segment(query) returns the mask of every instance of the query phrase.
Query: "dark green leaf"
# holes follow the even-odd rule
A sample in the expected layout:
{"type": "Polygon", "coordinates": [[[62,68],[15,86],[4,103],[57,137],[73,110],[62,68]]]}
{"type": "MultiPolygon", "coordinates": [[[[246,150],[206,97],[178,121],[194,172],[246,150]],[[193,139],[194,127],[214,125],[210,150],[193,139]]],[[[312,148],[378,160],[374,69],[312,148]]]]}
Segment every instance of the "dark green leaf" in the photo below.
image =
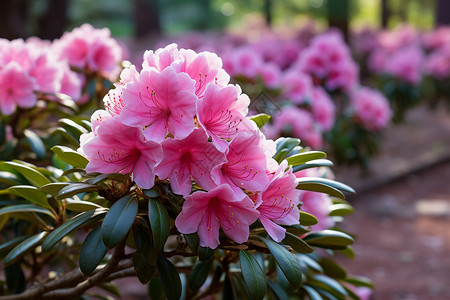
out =
{"type": "Polygon", "coordinates": [[[39,136],[34,132],[28,129],[24,129],[24,134],[30,146],[31,150],[35,153],[38,160],[41,160],[45,158],[46,154],[46,149],[44,144],[39,136]]]}
{"type": "Polygon", "coordinates": [[[347,185],[344,184],[336,181],[325,178],[309,177],[301,177],[303,178],[298,178],[297,181],[299,183],[321,183],[321,184],[329,186],[339,190],[342,191],[350,193],[355,193],[354,189],[353,189],[347,185]]]}
{"type": "Polygon", "coordinates": [[[148,206],[148,212],[154,245],[157,250],[163,250],[166,241],[169,235],[170,227],[169,221],[169,217],[166,208],[158,201],[153,199],[149,199],[148,206]]]}
{"type": "MultiPolygon", "coordinates": [[[[85,169],[83,168],[73,168],[69,169],[65,171],[60,175],[61,177],[70,175],[76,173],[84,173],[82,174],[86,173],[85,169]]],[[[65,165],[69,166],[68,164],[65,165]]],[[[89,183],[93,184],[90,182],[89,182],[89,183]]]]}
{"type": "Polygon", "coordinates": [[[265,274],[261,267],[254,257],[247,252],[241,249],[240,254],[240,261],[241,269],[243,277],[251,295],[251,299],[263,299],[266,293],[267,283],[265,278],[265,274]]]}
{"type": "Polygon", "coordinates": [[[33,186],[25,185],[17,185],[9,188],[8,189],[10,192],[23,198],[33,203],[43,207],[50,208],[50,206],[47,200],[46,194],[38,188],[33,186]]]}
{"type": "Polygon", "coordinates": [[[7,162],[3,162],[2,164],[6,165],[10,167],[11,167],[18,172],[23,176],[33,185],[37,187],[40,187],[46,184],[50,183],[50,180],[42,174],[36,170],[28,166],[21,163],[9,161],[7,162]]]}
{"type": "Polygon", "coordinates": [[[23,183],[15,174],[8,172],[4,171],[0,171],[0,183],[2,183],[8,185],[15,185],[23,183]]]}
{"type": "Polygon", "coordinates": [[[196,232],[191,234],[183,234],[183,235],[187,242],[190,248],[194,254],[198,254],[199,250],[199,238],[196,232]]]}
{"type": "Polygon", "coordinates": [[[300,141],[299,139],[293,138],[280,138],[276,140],[276,153],[273,158],[278,162],[280,163],[295,147],[299,145],[300,141]]]}
{"type": "Polygon", "coordinates": [[[346,272],[342,267],[332,260],[327,258],[320,258],[319,263],[322,267],[324,271],[325,274],[333,278],[342,279],[343,279],[347,276],[346,272]]]}
{"type": "Polygon", "coordinates": [[[79,139],[70,134],[67,130],[61,127],[57,127],[51,134],[53,136],[62,136],[71,144],[76,147],[79,147],[80,145],[79,139]]]}
{"type": "Polygon", "coordinates": [[[216,249],[212,249],[208,247],[200,247],[199,250],[199,259],[202,261],[206,261],[210,259],[211,257],[215,255],[215,253],[216,249]]]}
{"type": "Polygon", "coordinates": [[[5,267],[5,271],[6,283],[8,290],[15,294],[21,293],[21,292],[25,291],[26,287],[26,279],[23,271],[20,266],[21,265],[17,263],[9,266],[5,267]]]}
{"type": "Polygon", "coordinates": [[[304,288],[308,295],[311,300],[323,300],[322,296],[312,287],[308,285],[304,285],[303,289],[304,288]]]}
{"type": "Polygon", "coordinates": [[[324,159],[315,159],[317,160],[312,160],[307,162],[303,164],[298,165],[292,168],[293,172],[294,173],[303,170],[311,168],[322,167],[330,167],[334,165],[330,160],[324,159]]]}
{"type": "Polygon", "coordinates": [[[261,238],[267,246],[274,257],[278,265],[288,280],[294,288],[298,288],[300,286],[302,278],[302,274],[301,269],[295,256],[291,253],[284,247],[267,238],[261,238]]]}
{"type": "Polygon", "coordinates": [[[289,165],[295,166],[307,163],[309,161],[320,159],[322,159],[326,157],[326,153],[319,151],[309,151],[305,152],[299,153],[298,154],[291,156],[286,159],[289,165]]]}
{"type": "Polygon", "coordinates": [[[249,117],[249,119],[255,122],[258,127],[259,128],[260,128],[266,123],[270,120],[271,116],[263,113],[259,114],[249,117]]]}
{"type": "Polygon", "coordinates": [[[158,274],[161,284],[166,295],[169,300],[179,300],[181,296],[182,288],[181,281],[178,272],[176,268],[170,261],[163,257],[158,256],[157,263],[158,274]]]}
{"type": "Polygon", "coordinates": [[[5,258],[4,261],[5,265],[9,265],[14,262],[25,254],[37,245],[43,240],[47,233],[45,231],[30,237],[22,242],[14,248],[8,254],[5,258]]]}
{"type": "Polygon", "coordinates": [[[47,209],[31,204],[18,204],[20,205],[15,205],[3,207],[0,211],[0,215],[12,213],[22,213],[27,212],[38,213],[42,213],[50,216],[54,218],[56,218],[55,217],[52,212],[47,209]]]}
{"type": "Polygon", "coordinates": [[[87,130],[82,126],[69,119],[65,118],[59,120],[59,123],[65,127],[72,135],[79,138],[80,135],[86,133],[88,133],[88,130],[87,130]]]}
{"type": "Polygon", "coordinates": [[[360,276],[352,276],[344,279],[344,281],[345,281],[357,287],[367,287],[373,289],[374,287],[374,286],[370,279],[360,276]]]}
{"type": "Polygon", "coordinates": [[[124,239],[133,224],[137,214],[138,208],[138,201],[136,197],[131,195],[127,195],[118,200],[112,205],[110,209],[106,215],[102,225],[102,238],[104,243],[108,248],[112,248],[116,246],[120,241],[124,239]]]}
{"type": "Polygon", "coordinates": [[[83,156],[81,154],[70,148],[65,146],[55,146],[50,149],[61,159],[61,160],[70,165],[77,168],[85,168],[88,162],[88,160],[83,156]]]}
{"type": "Polygon", "coordinates": [[[300,211],[300,225],[307,226],[312,226],[317,224],[318,223],[318,219],[314,216],[313,215],[303,211],[300,211]]]}
{"type": "Polygon", "coordinates": [[[2,258],[12,249],[25,240],[31,236],[28,235],[22,235],[10,240],[8,240],[0,245],[0,259],[4,259],[2,258]]]}
{"type": "Polygon", "coordinates": [[[70,183],[70,184],[64,187],[58,192],[57,197],[58,199],[62,199],[71,197],[78,194],[86,192],[95,192],[101,189],[105,189],[104,187],[97,185],[92,185],[85,183],[70,183]]]}
{"type": "Polygon", "coordinates": [[[42,245],[43,251],[48,251],[58,242],[64,237],[71,233],[71,232],[77,228],[96,222],[102,218],[107,211],[104,209],[98,209],[82,213],[74,217],[68,221],[62,224],[62,225],[51,232],[44,241],[42,245]]]}
{"type": "Polygon", "coordinates": [[[133,256],[133,260],[134,268],[141,283],[144,284],[148,283],[154,276],[156,271],[156,262],[158,251],[151,245],[151,238],[145,230],[140,226],[134,226],[132,231],[135,243],[137,250],[133,256]]]}
{"type": "Polygon", "coordinates": [[[88,235],[83,243],[80,253],[79,261],[79,265],[82,272],[86,275],[92,273],[101,262],[105,255],[107,251],[106,247],[103,243],[101,236],[101,224],[98,224],[88,235]]]}
{"type": "Polygon", "coordinates": [[[289,299],[289,297],[281,286],[275,282],[268,280],[268,286],[273,295],[276,300],[282,300],[289,299]]]}
{"type": "Polygon", "coordinates": [[[333,279],[327,276],[323,275],[314,275],[313,278],[315,279],[309,279],[309,282],[313,285],[325,290],[329,292],[336,297],[344,299],[346,295],[347,296],[348,296],[346,291],[340,283],[333,279]]]}
{"type": "Polygon", "coordinates": [[[310,256],[308,255],[307,255],[302,254],[298,255],[298,260],[301,265],[305,268],[309,268],[321,273],[323,273],[323,269],[319,263],[310,256]]]}
{"type": "Polygon", "coordinates": [[[354,208],[350,205],[348,204],[343,203],[339,204],[334,204],[330,206],[330,211],[329,215],[332,216],[344,216],[350,214],[354,212],[354,208]]]}
{"type": "Polygon", "coordinates": [[[61,189],[70,184],[69,182],[57,182],[55,183],[50,183],[45,185],[41,187],[41,189],[44,193],[52,195],[52,196],[56,196],[59,192],[61,189]]]}
{"type": "Polygon", "coordinates": [[[297,189],[310,191],[324,193],[328,194],[335,197],[341,198],[345,199],[345,195],[342,192],[337,189],[324,184],[320,182],[308,181],[309,182],[304,181],[300,181],[300,179],[304,179],[305,177],[303,178],[298,178],[297,181],[298,182],[297,189]]]}
{"type": "Polygon", "coordinates": [[[232,300],[236,299],[235,298],[231,281],[228,275],[225,277],[222,294],[222,299],[232,300]]]}
{"type": "Polygon", "coordinates": [[[297,236],[299,236],[309,232],[310,230],[310,229],[299,224],[294,224],[296,225],[287,226],[283,227],[289,232],[297,236]]]}
{"type": "Polygon", "coordinates": [[[282,242],[292,247],[293,250],[299,253],[312,253],[313,249],[305,242],[300,238],[299,237],[288,232],[286,232],[284,240],[282,242]]]}
{"type": "Polygon", "coordinates": [[[83,212],[92,210],[100,208],[102,208],[103,207],[95,203],[88,201],[81,201],[69,199],[65,199],[64,201],[66,209],[76,212],[83,212]]]}
{"type": "Polygon", "coordinates": [[[165,299],[165,296],[162,287],[160,279],[157,277],[153,277],[155,278],[152,278],[148,285],[148,291],[149,299],[156,300],[161,300],[165,299]]]}
{"type": "Polygon", "coordinates": [[[151,189],[144,189],[143,191],[144,195],[150,198],[156,198],[160,196],[161,195],[157,188],[155,187],[151,189]]]}
{"type": "Polygon", "coordinates": [[[322,248],[331,249],[343,249],[352,244],[355,240],[350,236],[342,232],[333,230],[322,230],[322,231],[311,233],[304,237],[303,240],[307,242],[309,245],[322,248]]]}
{"type": "Polygon", "coordinates": [[[213,263],[213,259],[209,259],[211,260],[203,261],[197,261],[197,262],[194,266],[191,273],[189,274],[188,281],[189,286],[192,291],[196,291],[199,290],[207,278],[210,271],[213,263]]]}

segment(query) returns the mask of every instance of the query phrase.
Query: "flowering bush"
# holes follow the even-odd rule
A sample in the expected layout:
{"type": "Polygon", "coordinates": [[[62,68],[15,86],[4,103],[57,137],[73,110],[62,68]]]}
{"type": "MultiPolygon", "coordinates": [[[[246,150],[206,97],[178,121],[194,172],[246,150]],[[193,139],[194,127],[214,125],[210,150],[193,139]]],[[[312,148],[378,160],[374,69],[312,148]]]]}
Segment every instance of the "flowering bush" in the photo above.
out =
{"type": "Polygon", "coordinates": [[[323,152],[307,151],[298,145],[299,139],[281,138],[274,141],[266,139],[259,129],[269,119],[265,114],[247,118],[249,99],[238,86],[229,83],[229,76],[222,68],[221,59],[213,53],[179,49],[173,44],[161,49],[145,52],[141,72],[132,66],[122,71],[120,80],[104,98],[105,110],[94,111],[89,122],[66,122],[67,128],[78,135],[80,143],[77,151],[66,146],[54,146],[53,166],[39,167],[23,161],[5,161],[0,164],[1,185],[5,186],[0,211],[3,238],[0,253],[6,267],[7,286],[1,290],[14,294],[0,299],[60,299],[80,296],[95,286],[114,292],[105,283],[121,277],[137,276],[143,284],[149,283],[149,292],[159,298],[163,292],[168,299],[198,299],[221,293],[225,297],[261,299],[267,296],[283,299],[334,295],[339,298],[350,297],[360,299],[353,291],[355,286],[372,286],[366,281],[349,275],[331,259],[339,251],[351,256],[353,237],[333,226],[353,209],[344,199],[344,192],[354,192],[348,186],[303,170],[331,165],[323,152]],[[317,195],[310,192],[321,192],[331,196],[319,196],[323,205],[312,205],[310,198],[317,195]],[[46,276],[47,266],[58,267],[60,274],[46,276]],[[25,286],[23,267],[30,267],[29,286],[25,286]],[[302,200],[311,212],[320,215],[319,220],[302,210],[302,200]],[[325,248],[328,254],[316,255],[313,248],[325,248]],[[69,273],[62,266],[65,259],[69,262],[69,273]],[[74,258],[79,259],[79,268],[73,265],[74,258]],[[320,222],[312,232],[309,227],[320,222]]]}

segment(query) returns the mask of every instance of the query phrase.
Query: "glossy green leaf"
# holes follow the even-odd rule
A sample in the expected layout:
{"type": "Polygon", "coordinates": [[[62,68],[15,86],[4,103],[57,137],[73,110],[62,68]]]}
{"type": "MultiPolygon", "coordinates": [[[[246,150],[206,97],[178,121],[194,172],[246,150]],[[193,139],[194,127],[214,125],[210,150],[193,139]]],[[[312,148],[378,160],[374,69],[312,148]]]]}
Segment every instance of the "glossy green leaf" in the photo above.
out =
{"type": "Polygon", "coordinates": [[[95,203],[88,201],[82,201],[69,199],[65,199],[64,201],[66,209],[76,212],[83,212],[101,208],[103,207],[95,203]]]}
{"type": "MultiPolygon", "coordinates": [[[[323,193],[336,197],[340,198],[345,199],[345,195],[340,191],[339,190],[319,182],[298,182],[297,189],[310,191],[323,193]]],[[[296,180],[299,181],[300,177],[296,180]]]]}
{"type": "Polygon", "coordinates": [[[350,245],[353,244],[354,240],[352,237],[345,233],[339,231],[331,230],[322,230],[322,231],[310,233],[302,239],[307,242],[309,245],[322,248],[331,249],[341,249],[345,248],[350,245]]]}
{"type": "Polygon", "coordinates": [[[199,238],[197,233],[193,233],[191,234],[183,234],[183,235],[187,242],[190,248],[194,254],[198,254],[199,250],[200,244],[199,238]]]}
{"type": "Polygon", "coordinates": [[[318,274],[320,275],[315,275],[314,274],[313,279],[309,279],[309,283],[331,293],[333,295],[339,298],[345,299],[345,296],[348,296],[346,291],[340,283],[333,279],[327,276],[318,274]]]}
{"type": "Polygon", "coordinates": [[[297,257],[299,262],[304,269],[308,268],[320,273],[323,273],[323,269],[321,265],[309,255],[301,254],[300,253],[297,257]]]}
{"type": "Polygon", "coordinates": [[[291,253],[284,247],[267,238],[261,238],[267,246],[274,257],[278,265],[290,283],[294,288],[298,288],[300,286],[302,278],[302,274],[301,269],[295,256],[291,253]]]}
{"type": "Polygon", "coordinates": [[[303,235],[304,234],[310,232],[310,228],[306,227],[303,226],[299,224],[295,224],[295,225],[288,226],[284,226],[285,229],[286,227],[287,232],[289,232],[297,236],[303,235]]]}
{"type": "Polygon", "coordinates": [[[20,178],[18,178],[15,174],[8,172],[4,171],[0,171],[0,183],[2,183],[8,185],[17,185],[23,183],[20,178]]]}
{"type": "Polygon", "coordinates": [[[285,237],[282,242],[292,247],[293,250],[299,253],[312,253],[313,249],[305,242],[300,238],[299,237],[288,232],[286,232],[285,237]]]}
{"type": "Polygon", "coordinates": [[[162,300],[166,299],[161,283],[160,279],[157,277],[153,277],[149,283],[148,286],[148,293],[149,299],[156,300],[162,300]]]}
{"type": "Polygon", "coordinates": [[[280,138],[275,141],[276,143],[276,153],[273,158],[278,162],[280,163],[295,147],[299,145],[300,141],[299,139],[293,138],[280,138]]]}
{"type": "Polygon", "coordinates": [[[373,289],[374,287],[374,286],[370,279],[360,276],[352,276],[344,279],[344,281],[345,281],[357,287],[367,287],[373,289]]]}
{"type": "Polygon", "coordinates": [[[303,170],[311,168],[322,167],[330,167],[334,165],[330,160],[324,159],[315,159],[317,160],[312,160],[296,166],[292,168],[293,172],[294,173],[303,170]]]}
{"type": "Polygon", "coordinates": [[[210,271],[213,263],[213,259],[209,259],[211,260],[203,261],[197,261],[188,277],[188,284],[191,290],[195,291],[199,290],[204,283],[207,278],[210,271]]]}
{"type": "Polygon", "coordinates": [[[208,247],[199,247],[199,259],[202,261],[206,261],[210,259],[211,257],[215,255],[216,249],[212,249],[208,247]]]}
{"type": "Polygon", "coordinates": [[[33,203],[43,207],[50,208],[50,206],[48,203],[47,198],[45,193],[38,188],[33,186],[25,185],[18,185],[8,188],[8,189],[11,193],[19,196],[33,203]]]}
{"type": "Polygon", "coordinates": [[[307,177],[301,177],[303,178],[298,178],[297,181],[299,183],[309,183],[307,182],[314,183],[321,183],[321,184],[329,186],[339,190],[342,191],[355,194],[355,190],[350,187],[349,186],[339,182],[325,178],[307,177]]]}
{"type": "Polygon", "coordinates": [[[45,208],[37,206],[33,204],[19,204],[17,205],[7,206],[0,209],[0,215],[12,213],[23,213],[27,212],[36,213],[40,213],[48,215],[54,218],[56,218],[55,217],[52,212],[45,208]]]}
{"type": "Polygon", "coordinates": [[[76,147],[79,147],[80,145],[79,139],[70,134],[65,128],[59,127],[58,126],[51,134],[52,136],[56,135],[58,136],[62,136],[71,144],[76,147]]]}
{"type": "Polygon", "coordinates": [[[241,249],[240,254],[240,260],[241,270],[243,277],[251,295],[251,299],[263,299],[266,293],[267,285],[265,274],[261,267],[255,258],[247,252],[241,249]]]}
{"type": "Polygon", "coordinates": [[[116,201],[111,207],[106,215],[102,225],[102,238],[104,243],[108,248],[112,248],[116,246],[121,240],[123,240],[129,231],[136,217],[138,209],[138,201],[136,197],[131,195],[127,195],[116,201]]]}
{"type": "Polygon", "coordinates": [[[82,135],[80,134],[88,133],[88,130],[87,130],[82,126],[76,123],[72,120],[65,118],[63,118],[59,120],[59,123],[63,126],[74,136],[79,138],[82,135]]]}
{"type": "Polygon", "coordinates": [[[42,191],[47,194],[49,194],[53,196],[56,196],[59,192],[61,189],[70,184],[69,182],[58,182],[54,183],[50,183],[45,185],[41,187],[41,191],[42,191]]]}
{"type": "Polygon", "coordinates": [[[61,200],[61,199],[68,198],[81,193],[90,192],[95,192],[105,188],[101,186],[97,185],[93,185],[85,183],[70,183],[70,184],[64,187],[58,192],[57,197],[57,198],[61,200]]]}
{"type": "Polygon", "coordinates": [[[302,211],[300,211],[300,225],[307,226],[312,226],[317,224],[318,223],[318,219],[316,217],[309,213],[302,211]]]}
{"type": "Polygon", "coordinates": [[[34,132],[28,129],[24,129],[24,134],[30,146],[31,150],[35,153],[38,160],[41,160],[45,158],[46,154],[46,149],[44,144],[39,136],[34,132]]]}
{"type": "Polygon", "coordinates": [[[148,204],[148,212],[151,229],[155,248],[159,250],[163,250],[166,241],[169,235],[170,226],[169,221],[169,217],[166,208],[158,201],[153,199],[149,199],[148,204]]]}
{"type": "Polygon", "coordinates": [[[291,156],[286,159],[289,165],[295,166],[307,163],[309,161],[313,160],[322,159],[326,157],[326,153],[319,151],[309,151],[305,152],[299,153],[298,154],[291,156]]]}
{"type": "Polygon", "coordinates": [[[98,221],[105,215],[106,211],[105,209],[98,209],[86,212],[77,215],[68,221],[62,224],[62,225],[51,232],[44,241],[42,245],[43,251],[47,251],[51,249],[57,243],[63,238],[69,234],[74,230],[83,226],[94,223],[98,221]]]}
{"type": "Polygon", "coordinates": [[[169,300],[179,300],[181,296],[182,288],[181,280],[180,279],[179,274],[176,268],[170,261],[163,257],[158,256],[157,262],[157,266],[158,274],[161,284],[166,295],[169,300]]]}
{"type": "Polygon", "coordinates": [[[263,113],[262,113],[260,114],[259,114],[249,117],[249,119],[255,122],[258,127],[259,128],[260,128],[270,120],[271,116],[263,113]]]}
{"type": "Polygon", "coordinates": [[[160,196],[161,195],[157,188],[155,186],[154,188],[148,189],[144,189],[142,190],[144,195],[150,198],[156,198],[160,196]]]}
{"type": "Polygon", "coordinates": [[[107,251],[106,247],[103,243],[101,236],[101,224],[98,224],[87,236],[81,248],[79,260],[79,266],[82,272],[87,275],[93,272],[101,262],[105,255],[107,251]]]}
{"type": "Polygon", "coordinates": [[[1,244],[0,245],[0,259],[3,259],[10,251],[12,249],[22,242],[30,237],[29,235],[22,235],[10,240],[8,240],[6,241],[1,244]]]}
{"type": "Polygon", "coordinates": [[[68,147],[64,146],[55,146],[50,149],[61,159],[61,160],[70,165],[77,168],[85,168],[88,162],[86,158],[76,151],[68,147]]]}
{"type": "Polygon", "coordinates": [[[334,204],[330,206],[330,211],[329,215],[332,216],[344,216],[350,214],[354,212],[354,208],[351,205],[343,203],[339,203],[341,204],[334,204]]]}
{"type": "Polygon", "coordinates": [[[324,271],[325,274],[333,278],[342,279],[346,278],[347,274],[345,270],[333,260],[326,258],[320,258],[319,263],[322,267],[324,271]]]}
{"type": "Polygon", "coordinates": [[[5,258],[4,261],[5,265],[9,265],[17,260],[41,242],[45,237],[47,233],[45,231],[38,234],[32,236],[22,242],[12,249],[5,258]]]}
{"type": "Polygon", "coordinates": [[[268,285],[269,289],[274,296],[275,300],[282,300],[289,299],[289,297],[286,293],[285,291],[278,283],[268,280],[268,285]]]}
{"type": "Polygon", "coordinates": [[[311,300],[323,300],[322,296],[312,287],[308,285],[304,285],[303,287],[311,300]]]}
{"type": "Polygon", "coordinates": [[[3,162],[2,164],[6,165],[12,168],[18,172],[23,176],[33,185],[37,187],[40,187],[46,184],[50,183],[50,180],[42,174],[29,166],[16,162],[9,161],[7,162],[3,162]]]}
{"type": "MultiPolygon", "coordinates": [[[[83,173],[83,176],[86,172],[84,168],[72,168],[70,169],[69,169],[63,172],[60,176],[61,177],[70,175],[76,173],[83,173]]],[[[69,166],[68,164],[65,165],[69,166]]],[[[93,184],[90,182],[89,182],[89,183],[93,184]]]]}
{"type": "Polygon", "coordinates": [[[157,250],[151,247],[150,243],[145,243],[139,247],[136,251],[133,256],[133,260],[134,268],[136,272],[138,278],[141,283],[144,284],[148,283],[154,276],[156,271],[157,258],[157,254],[158,254],[157,250]]]}

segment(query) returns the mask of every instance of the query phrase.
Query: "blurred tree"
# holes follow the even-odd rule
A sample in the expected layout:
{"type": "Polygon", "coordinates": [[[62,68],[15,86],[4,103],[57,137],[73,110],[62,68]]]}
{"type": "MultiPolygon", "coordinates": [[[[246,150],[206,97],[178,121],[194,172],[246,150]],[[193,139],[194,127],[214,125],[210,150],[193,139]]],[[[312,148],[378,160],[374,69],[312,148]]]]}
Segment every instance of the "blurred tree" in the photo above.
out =
{"type": "Polygon", "coordinates": [[[386,28],[387,27],[390,15],[390,11],[388,5],[388,0],[381,0],[381,18],[382,18],[381,22],[382,28],[386,28]]]}
{"type": "Polygon", "coordinates": [[[272,22],[272,1],[270,0],[265,0],[264,3],[264,11],[266,22],[268,26],[271,26],[272,22]]]}
{"type": "Polygon", "coordinates": [[[158,34],[161,32],[161,28],[159,14],[159,6],[157,0],[136,0],[134,7],[134,18],[135,36],[139,38],[146,36],[150,34],[158,34]]]}
{"type": "Polygon", "coordinates": [[[342,32],[346,41],[348,41],[349,25],[349,4],[350,0],[331,0],[333,1],[328,1],[327,5],[328,11],[328,22],[330,27],[334,27],[339,28],[342,32]]]}
{"type": "Polygon", "coordinates": [[[22,38],[26,38],[27,36],[28,5],[27,0],[2,0],[2,6],[0,10],[0,37],[9,39],[22,38]]]}
{"type": "Polygon", "coordinates": [[[450,24],[450,1],[448,0],[438,0],[436,4],[436,24],[437,26],[442,25],[446,25],[450,24]]]}
{"type": "Polygon", "coordinates": [[[70,0],[49,0],[44,14],[39,18],[38,24],[39,28],[37,33],[40,38],[54,40],[62,35],[67,24],[68,9],[70,4],[70,0]]]}

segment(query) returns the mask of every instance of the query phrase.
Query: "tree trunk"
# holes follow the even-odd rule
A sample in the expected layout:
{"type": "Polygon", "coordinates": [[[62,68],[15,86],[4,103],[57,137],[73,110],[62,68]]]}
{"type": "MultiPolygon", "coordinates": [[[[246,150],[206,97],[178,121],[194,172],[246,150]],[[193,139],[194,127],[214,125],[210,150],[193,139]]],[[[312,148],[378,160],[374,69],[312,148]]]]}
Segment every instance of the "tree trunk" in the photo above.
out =
{"type": "Polygon", "coordinates": [[[58,38],[62,35],[67,24],[67,14],[70,3],[70,0],[50,0],[48,3],[47,11],[39,20],[39,29],[38,36],[44,39],[48,39],[52,40],[58,38]]]}
{"type": "Polygon", "coordinates": [[[450,1],[448,0],[438,0],[436,6],[436,26],[443,25],[449,25],[450,23],[450,1]]]}
{"type": "Polygon", "coordinates": [[[265,0],[264,3],[264,12],[266,23],[268,27],[271,27],[272,21],[272,1],[270,0],[265,0]]]}
{"type": "Polygon", "coordinates": [[[2,0],[2,5],[0,11],[0,37],[8,39],[25,38],[28,36],[27,27],[28,13],[27,4],[27,0],[2,0]]]}
{"type": "Polygon", "coordinates": [[[388,0],[381,0],[381,14],[382,20],[381,25],[382,23],[382,28],[386,28],[387,27],[390,15],[390,11],[388,5],[388,0]]]}
{"type": "Polygon", "coordinates": [[[159,19],[158,9],[158,5],[157,0],[136,0],[135,3],[134,16],[135,24],[135,36],[138,38],[144,37],[151,34],[159,34],[161,30],[159,19]]]}
{"type": "Polygon", "coordinates": [[[327,6],[328,10],[328,22],[330,27],[334,27],[339,28],[342,32],[346,41],[348,41],[349,29],[349,0],[333,0],[328,2],[327,6]]]}

